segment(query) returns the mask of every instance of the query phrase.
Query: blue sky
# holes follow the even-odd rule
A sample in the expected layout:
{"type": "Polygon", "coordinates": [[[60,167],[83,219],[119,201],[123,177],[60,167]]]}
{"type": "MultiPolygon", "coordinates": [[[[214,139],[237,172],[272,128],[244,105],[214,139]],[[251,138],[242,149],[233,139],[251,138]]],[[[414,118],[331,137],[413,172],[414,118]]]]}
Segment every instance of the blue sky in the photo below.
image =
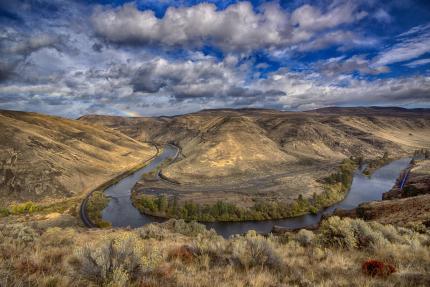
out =
{"type": "Polygon", "coordinates": [[[370,105],[416,107],[430,107],[430,2],[409,0],[381,1],[372,0],[282,1],[172,1],[168,0],[124,1],[70,1],[66,0],[0,1],[0,108],[41,112],[71,117],[92,113],[122,115],[173,115],[209,108],[233,108],[252,107],[288,110],[306,110],[329,106],[365,106],[370,105]]]}

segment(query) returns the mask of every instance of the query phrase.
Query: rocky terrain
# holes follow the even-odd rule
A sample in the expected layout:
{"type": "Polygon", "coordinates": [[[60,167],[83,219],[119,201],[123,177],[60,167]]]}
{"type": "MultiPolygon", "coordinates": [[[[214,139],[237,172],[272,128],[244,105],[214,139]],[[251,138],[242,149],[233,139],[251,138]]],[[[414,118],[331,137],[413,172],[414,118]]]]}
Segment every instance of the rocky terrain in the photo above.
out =
{"type": "Polygon", "coordinates": [[[412,110],[396,108],[330,108],[306,112],[283,112],[272,110],[245,109],[241,110],[207,110],[196,113],[171,117],[147,118],[143,117],[131,118],[90,115],[80,118],[81,121],[113,128],[141,141],[153,141],[159,144],[173,142],[181,148],[181,156],[172,164],[162,170],[163,175],[181,184],[172,186],[164,182],[142,182],[136,186],[136,190],[147,188],[153,190],[174,190],[182,201],[190,200],[202,203],[210,203],[225,198],[232,202],[246,206],[251,204],[257,199],[263,199],[267,201],[291,201],[301,194],[308,197],[315,193],[321,193],[324,189],[321,180],[337,169],[340,161],[351,156],[362,157],[366,159],[382,158],[386,151],[391,158],[397,158],[413,152],[414,150],[430,146],[430,112],[424,109],[412,110]]]}
{"type": "Polygon", "coordinates": [[[154,146],[134,140],[119,132],[106,128],[92,126],[79,121],[33,113],[9,111],[0,111],[0,196],[2,204],[27,200],[40,201],[51,201],[84,194],[118,174],[132,168],[136,165],[152,157],[157,152],[154,146]]]}

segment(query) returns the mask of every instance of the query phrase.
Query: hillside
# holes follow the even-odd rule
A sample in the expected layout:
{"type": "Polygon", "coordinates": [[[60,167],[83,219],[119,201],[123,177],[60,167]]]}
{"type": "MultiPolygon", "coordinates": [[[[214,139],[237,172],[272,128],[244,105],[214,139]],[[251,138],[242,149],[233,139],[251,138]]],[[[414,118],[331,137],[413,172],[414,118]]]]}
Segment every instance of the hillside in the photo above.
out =
{"type": "Polygon", "coordinates": [[[142,182],[136,186],[136,190],[154,189],[179,191],[179,200],[192,200],[199,203],[215,202],[221,198],[228,198],[229,202],[247,206],[252,205],[256,198],[268,201],[290,201],[295,199],[301,194],[307,197],[324,190],[320,180],[336,170],[341,160],[351,156],[360,156],[366,159],[381,158],[386,151],[393,158],[398,158],[411,153],[417,149],[430,146],[430,113],[426,109],[412,110],[393,108],[330,108],[330,109],[302,112],[283,112],[271,110],[246,109],[242,110],[208,110],[180,116],[148,118],[144,117],[130,118],[93,115],[82,117],[81,121],[113,128],[141,141],[153,141],[159,143],[173,142],[182,148],[180,158],[162,171],[165,176],[181,183],[173,187],[163,182],[154,183],[142,182]]]}
{"type": "Polygon", "coordinates": [[[116,131],[106,128],[94,127],[79,121],[32,113],[9,111],[0,111],[0,183],[0,196],[4,202],[29,200],[42,201],[49,201],[83,194],[120,173],[150,158],[156,153],[156,149],[152,146],[132,139],[116,131]]]}

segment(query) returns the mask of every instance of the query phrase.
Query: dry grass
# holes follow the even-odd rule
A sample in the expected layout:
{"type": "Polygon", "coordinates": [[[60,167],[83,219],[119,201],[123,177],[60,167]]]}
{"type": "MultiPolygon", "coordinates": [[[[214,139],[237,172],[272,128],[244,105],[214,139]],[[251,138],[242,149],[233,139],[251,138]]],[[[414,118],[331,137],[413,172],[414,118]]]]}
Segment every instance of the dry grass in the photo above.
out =
{"type": "Polygon", "coordinates": [[[43,228],[27,224],[12,224],[0,226],[0,286],[194,286],[412,286],[428,286],[430,270],[430,232],[420,233],[408,229],[357,220],[333,217],[326,221],[318,232],[302,230],[296,233],[264,237],[252,232],[225,240],[213,231],[204,230],[201,226],[172,220],[164,224],[149,225],[135,230],[88,230],[73,228],[43,228]],[[363,272],[363,264],[374,261],[391,267],[381,276],[370,276],[363,272]]]}

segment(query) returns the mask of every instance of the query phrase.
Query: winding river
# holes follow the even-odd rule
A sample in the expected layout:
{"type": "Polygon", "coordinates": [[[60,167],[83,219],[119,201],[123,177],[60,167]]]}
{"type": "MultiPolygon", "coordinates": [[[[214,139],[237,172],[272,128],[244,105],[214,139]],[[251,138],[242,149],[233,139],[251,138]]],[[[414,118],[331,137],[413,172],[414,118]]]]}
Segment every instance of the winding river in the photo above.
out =
{"type": "MultiPolygon", "coordinates": [[[[235,234],[245,233],[249,230],[256,230],[257,232],[266,233],[270,232],[275,225],[278,226],[292,228],[299,228],[315,224],[319,222],[323,214],[328,214],[332,212],[337,208],[353,208],[363,202],[382,199],[382,193],[389,190],[395,183],[396,179],[402,170],[406,168],[411,158],[403,158],[392,162],[380,168],[373,173],[371,177],[364,176],[359,169],[355,172],[350,190],[344,200],[325,209],[314,215],[309,214],[292,218],[277,220],[258,221],[226,222],[204,223],[209,228],[213,228],[220,234],[225,237],[235,234]]],[[[115,184],[106,189],[105,194],[112,199],[102,213],[102,218],[107,221],[111,222],[113,227],[139,227],[152,222],[161,222],[166,219],[141,214],[132,204],[131,199],[131,191],[133,187],[143,174],[150,172],[167,159],[173,158],[177,155],[178,151],[177,147],[170,145],[166,145],[160,155],[154,159],[151,163],[115,184]]]]}

